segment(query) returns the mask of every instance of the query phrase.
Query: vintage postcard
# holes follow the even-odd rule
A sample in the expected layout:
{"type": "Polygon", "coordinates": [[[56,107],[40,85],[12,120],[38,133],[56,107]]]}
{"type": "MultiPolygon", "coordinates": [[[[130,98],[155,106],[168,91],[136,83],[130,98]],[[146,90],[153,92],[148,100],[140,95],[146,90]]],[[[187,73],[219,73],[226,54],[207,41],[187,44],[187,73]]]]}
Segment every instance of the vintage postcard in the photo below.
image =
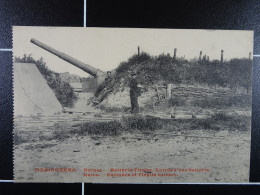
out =
{"type": "Polygon", "coordinates": [[[253,31],[200,30],[112,28],[29,27],[15,26],[13,30],[13,72],[14,106],[14,174],[15,182],[84,182],[107,183],[199,183],[236,182],[243,183],[249,181],[249,174],[251,131],[251,116],[253,31]]]}

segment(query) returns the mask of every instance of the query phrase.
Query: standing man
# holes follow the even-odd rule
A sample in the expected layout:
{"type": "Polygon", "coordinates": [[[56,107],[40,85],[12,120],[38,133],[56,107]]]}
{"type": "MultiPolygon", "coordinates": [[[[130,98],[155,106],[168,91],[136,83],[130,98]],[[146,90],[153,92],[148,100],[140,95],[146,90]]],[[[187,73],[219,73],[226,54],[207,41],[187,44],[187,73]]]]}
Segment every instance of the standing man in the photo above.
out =
{"type": "Polygon", "coordinates": [[[130,72],[131,77],[130,84],[130,93],[131,109],[131,113],[139,113],[139,111],[138,96],[142,95],[141,94],[141,90],[136,79],[136,73],[134,72],[130,72]]]}

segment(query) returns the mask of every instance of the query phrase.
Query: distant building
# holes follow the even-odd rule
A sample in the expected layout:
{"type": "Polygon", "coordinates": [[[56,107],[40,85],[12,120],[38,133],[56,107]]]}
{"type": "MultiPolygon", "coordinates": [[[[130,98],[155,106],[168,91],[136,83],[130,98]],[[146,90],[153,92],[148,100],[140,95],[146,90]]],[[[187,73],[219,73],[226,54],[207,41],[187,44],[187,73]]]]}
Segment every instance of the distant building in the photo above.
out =
{"type": "Polygon", "coordinates": [[[82,82],[80,80],[81,77],[77,75],[71,74],[69,72],[65,72],[63,73],[59,73],[61,79],[64,81],[71,83],[78,83],[82,82]]]}
{"type": "Polygon", "coordinates": [[[84,92],[82,90],[82,83],[70,83],[71,87],[73,88],[74,92],[80,93],[84,92]]]}

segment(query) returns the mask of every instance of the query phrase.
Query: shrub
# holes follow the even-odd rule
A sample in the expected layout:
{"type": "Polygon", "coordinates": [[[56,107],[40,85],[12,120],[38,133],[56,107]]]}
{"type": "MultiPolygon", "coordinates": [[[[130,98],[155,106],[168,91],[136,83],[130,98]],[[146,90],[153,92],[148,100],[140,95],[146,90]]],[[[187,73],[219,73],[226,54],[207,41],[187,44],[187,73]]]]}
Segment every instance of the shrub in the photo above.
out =
{"type": "Polygon", "coordinates": [[[130,70],[135,66],[137,65],[148,61],[151,60],[151,56],[147,53],[144,52],[142,53],[138,56],[139,55],[133,55],[133,56],[129,58],[127,62],[121,62],[117,68],[116,71],[117,73],[121,73],[126,72],[130,70]]]}
{"type": "Polygon", "coordinates": [[[92,135],[101,135],[108,136],[106,135],[114,136],[119,134],[120,130],[124,129],[123,128],[120,122],[115,120],[114,121],[104,122],[87,122],[83,123],[79,126],[79,130],[74,131],[74,133],[77,133],[83,135],[87,134],[92,135]]]}
{"type": "Polygon", "coordinates": [[[182,98],[178,97],[171,97],[168,101],[169,106],[173,106],[171,107],[178,106],[185,106],[186,104],[186,100],[182,98]]]}
{"type": "Polygon", "coordinates": [[[142,130],[140,131],[156,130],[161,129],[163,126],[163,121],[156,117],[146,116],[145,117],[139,116],[130,116],[128,117],[123,117],[122,122],[126,130],[142,130]]]}
{"type": "Polygon", "coordinates": [[[191,125],[192,130],[199,129],[203,129],[208,130],[212,128],[211,121],[206,119],[198,119],[194,121],[192,127],[191,125]]]}
{"type": "Polygon", "coordinates": [[[212,114],[212,118],[218,121],[222,121],[220,120],[225,121],[232,119],[232,117],[227,115],[226,113],[222,112],[218,113],[217,113],[213,115],[212,114]]]}

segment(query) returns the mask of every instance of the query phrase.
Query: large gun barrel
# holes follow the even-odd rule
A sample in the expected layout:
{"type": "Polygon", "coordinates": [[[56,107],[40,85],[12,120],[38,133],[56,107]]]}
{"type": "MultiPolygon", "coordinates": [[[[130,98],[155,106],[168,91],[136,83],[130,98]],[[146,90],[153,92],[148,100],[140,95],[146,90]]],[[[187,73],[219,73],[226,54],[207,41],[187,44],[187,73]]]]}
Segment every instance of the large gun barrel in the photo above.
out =
{"type": "Polygon", "coordinates": [[[95,77],[97,77],[104,74],[104,72],[91,66],[80,61],[70,56],[55,49],[33,38],[32,37],[31,42],[34,44],[55,55],[60,58],[72,64],[86,72],[95,77]]]}

